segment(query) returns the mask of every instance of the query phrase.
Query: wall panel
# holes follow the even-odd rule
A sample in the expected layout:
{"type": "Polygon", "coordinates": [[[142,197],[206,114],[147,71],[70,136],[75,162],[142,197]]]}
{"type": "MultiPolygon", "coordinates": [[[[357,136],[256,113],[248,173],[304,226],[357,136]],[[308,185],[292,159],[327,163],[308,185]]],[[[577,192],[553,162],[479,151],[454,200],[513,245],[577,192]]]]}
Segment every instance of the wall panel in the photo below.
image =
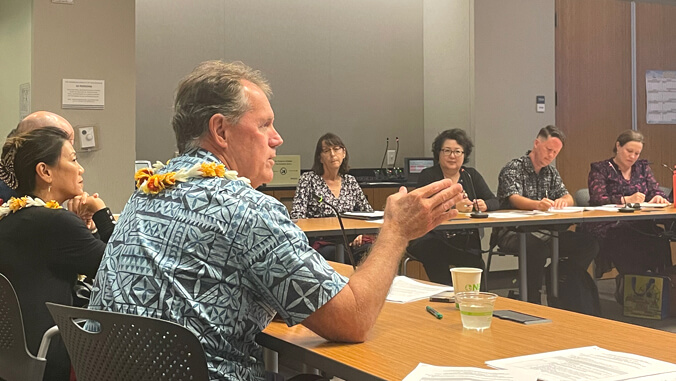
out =
{"type": "Polygon", "coordinates": [[[663,4],[649,3],[637,3],[636,9],[637,51],[637,101],[638,129],[646,136],[646,142],[641,156],[653,163],[652,168],[659,182],[668,187],[672,186],[671,173],[660,166],[663,162],[672,166],[676,164],[676,125],[647,125],[646,120],[646,97],[645,74],[646,70],[669,70],[676,71],[676,6],[663,4]]]}
{"type": "Polygon", "coordinates": [[[587,177],[591,162],[602,160],[612,156],[613,143],[621,131],[631,128],[631,64],[630,3],[613,0],[580,1],[576,0],[556,0],[556,10],[558,21],[556,31],[556,87],[558,102],[556,110],[556,123],[567,135],[566,145],[557,158],[556,164],[568,189],[572,193],[578,189],[587,187],[587,177]]]}

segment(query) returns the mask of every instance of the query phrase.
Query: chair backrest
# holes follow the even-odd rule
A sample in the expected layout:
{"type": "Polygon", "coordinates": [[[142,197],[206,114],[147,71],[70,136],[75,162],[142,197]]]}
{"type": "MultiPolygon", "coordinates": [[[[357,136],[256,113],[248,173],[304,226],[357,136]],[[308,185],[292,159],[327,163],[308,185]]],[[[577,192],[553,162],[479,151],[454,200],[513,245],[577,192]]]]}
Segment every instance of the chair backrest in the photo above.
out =
{"type": "Polygon", "coordinates": [[[94,381],[185,380],[204,381],[208,380],[208,373],[204,351],[197,337],[185,327],[165,320],[113,312],[90,310],[50,303],[46,304],[60,330],[61,335],[69,354],[78,381],[94,381]],[[87,319],[91,322],[97,322],[98,327],[96,332],[87,331],[82,326],[81,319],[87,319]]]}
{"type": "Polygon", "coordinates": [[[587,188],[583,188],[578,190],[577,190],[574,195],[574,199],[576,207],[577,206],[589,206],[589,202],[590,198],[589,189],[587,188]]]}
{"type": "Polygon", "coordinates": [[[4,275],[0,274],[0,378],[10,381],[38,381],[42,380],[46,362],[45,358],[38,358],[30,354],[26,346],[24,328],[19,302],[13,287],[10,282],[4,275]]]}
{"type": "MultiPolygon", "coordinates": [[[[659,189],[663,191],[666,196],[667,194],[667,198],[671,198],[673,197],[672,192],[672,188],[661,186],[659,186],[659,189]]],[[[648,199],[647,201],[649,201],[648,199]]]]}

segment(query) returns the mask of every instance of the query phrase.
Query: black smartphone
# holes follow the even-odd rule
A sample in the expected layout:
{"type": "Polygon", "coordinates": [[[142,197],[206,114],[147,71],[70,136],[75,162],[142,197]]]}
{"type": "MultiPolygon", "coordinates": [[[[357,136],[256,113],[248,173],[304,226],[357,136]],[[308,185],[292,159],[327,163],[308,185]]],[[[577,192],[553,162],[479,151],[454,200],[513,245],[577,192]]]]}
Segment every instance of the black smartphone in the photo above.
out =
{"type": "Polygon", "coordinates": [[[528,325],[532,324],[547,323],[551,322],[551,320],[544,318],[526,314],[510,310],[494,310],[493,316],[497,317],[501,319],[509,320],[517,322],[528,325]]]}
{"type": "Polygon", "coordinates": [[[429,300],[432,302],[437,302],[454,303],[455,301],[455,295],[453,291],[445,291],[431,296],[429,300]]]}

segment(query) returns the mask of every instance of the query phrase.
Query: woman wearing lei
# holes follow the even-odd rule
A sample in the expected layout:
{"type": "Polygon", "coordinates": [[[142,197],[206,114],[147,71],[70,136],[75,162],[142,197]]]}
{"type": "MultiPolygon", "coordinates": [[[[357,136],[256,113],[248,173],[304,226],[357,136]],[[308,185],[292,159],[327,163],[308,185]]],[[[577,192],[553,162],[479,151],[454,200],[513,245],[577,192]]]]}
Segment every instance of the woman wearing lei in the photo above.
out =
{"type": "MultiPolygon", "coordinates": [[[[62,304],[73,305],[72,291],[79,274],[93,277],[97,270],[108,240],[114,228],[114,219],[102,199],[84,194],[82,175],[84,171],[77,161],[76,154],[65,132],[55,127],[47,127],[9,138],[4,144],[0,158],[0,178],[21,196],[4,202],[0,208],[0,272],[9,279],[16,291],[22,309],[28,350],[36,355],[43,333],[54,324],[45,305],[47,301],[62,304]],[[70,200],[69,211],[60,207],[66,200],[70,200]]],[[[48,352],[44,380],[69,380],[70,362],[64,346],[58,336],[53,341],[48,352]]]]}

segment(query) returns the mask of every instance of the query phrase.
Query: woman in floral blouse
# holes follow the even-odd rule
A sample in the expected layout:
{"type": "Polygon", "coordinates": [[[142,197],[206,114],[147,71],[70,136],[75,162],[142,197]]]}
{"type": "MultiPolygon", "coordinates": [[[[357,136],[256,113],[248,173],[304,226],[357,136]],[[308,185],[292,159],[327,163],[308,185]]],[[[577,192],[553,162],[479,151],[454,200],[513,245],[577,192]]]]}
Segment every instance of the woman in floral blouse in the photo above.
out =
{"type": "MultiPolygon", "coordinates": [[[[644,137],[639,131],[627,130],[619,135],[613,149],[614,157],[603,161],[592,163],[588,179],[590,198],[590,205],[637,203],[646,202],[664,204],[668,203],[666,196],[659,186],[647,161],[639,158],[643,145],[644,137]]],[[[671,254],[668,239],[659,236],[662,230],[652,221],[623,221],[619,223],[615,222],[584,224],[581,228],[599,237],[600,251],[597,257],[597,276],[610,269],[610,261],[614,264],[620,274],[655,271],[671,263],[671,254]]]]}
{"type": "MultiPolygon", "coordinates": [[[[362,190],[353,176],[348,174],[349,167],[348,165],[349,155],[345,146],[341,139],[334,134],[328,133],[319,138],[315,151],[313,169],[301,175],[296,191],[290,218],[297,219],[331,217],[336,215],[328,204],[336,208],[341,213],[355,211],[373,212],[373,210],[362,190]],[[316,195],[322,198],[322,203],[318,202],[316,195]]],[[[335,248],[333,244],[318,237],[312,244],[326,259],[335,260],[335,248]]],[[[371,242],[372,237],[359,235],[352,242],[352,247],[358,247],[371,242]]]]}

